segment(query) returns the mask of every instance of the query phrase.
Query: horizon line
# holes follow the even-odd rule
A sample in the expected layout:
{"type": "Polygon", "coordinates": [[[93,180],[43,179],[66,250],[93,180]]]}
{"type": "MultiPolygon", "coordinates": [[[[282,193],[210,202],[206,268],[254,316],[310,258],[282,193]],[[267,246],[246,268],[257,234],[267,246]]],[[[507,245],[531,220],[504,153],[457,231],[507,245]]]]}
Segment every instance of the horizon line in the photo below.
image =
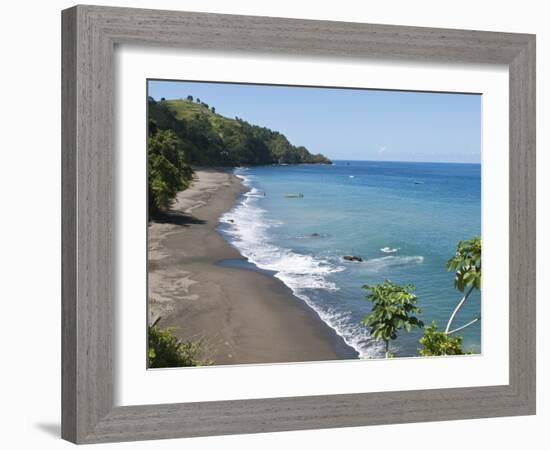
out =
{"type": "Polygon", "coordinates": [[[398,163],[420,163],[443,164],[468,164],[481,165],[481,162],[472,162],[450,161],[418,161],[396,160],[380,160],[364,159],[366,160],[358,159],[335,159],[328,157],[332,161],[342,161],[365,162],[386,162],[393,163],[391,162],[398,163]]]}
{"type": "MultiPolygon", "coordinates": [[[[468,164],[481,165],[481,162],[444,161],[416,161],[394,160],[348,159],[334,159],[326,155],[321,154],[332,161],[345,161],[368,162],[374,162],[417,163],[446,164],[468,164]]],[[[204,102],[196,103],[197,97],[193,96],[193,101],[183,97],[177,98],[170,98],[162,97],[157,99],[149,94],[149,86],[147,82],[147,97],[153,98],[153,100],[157,102],[168,101],[185,101],[194,104],[201,104],[204,102]]],[[[229,120],[236,120],[236,117],[234,118],[224,115],[216,111],[212,113],[229,120]]],[[[170,81],[172,82],[177,80],[148,79],[147,81],[170,81]]],[[[251,124],[258,127],[271,129],[264,125],[251,124]]],[[[366,90],[379,90],[384,91],[387,89],[375,89],[363,88],[366,90]]],[[[209,82],[213,84],[225,84],[225,82],[209,82]]],[[[272,130],[280,133],[286,136],[281,130],[272,130]]],[[[314,155],[314,153],[306,147],[307,150],[314,155]]],[[[228,84],[242,84],[237,82],[236,82],[228,84]]],[[[249,124],[248,120],[240,118],[249,124]]],[[[182,81],[185,82],[197,82],[195,81],[182,81]]],[[[290,144],[298,147],[299,145],[294,144],[290,144]]],[[[302,86],[304,87],[310,87],[312,86],[302,86]]],[[[303,87],[301,86],[295,86],[298,87],[303,87]]]]}

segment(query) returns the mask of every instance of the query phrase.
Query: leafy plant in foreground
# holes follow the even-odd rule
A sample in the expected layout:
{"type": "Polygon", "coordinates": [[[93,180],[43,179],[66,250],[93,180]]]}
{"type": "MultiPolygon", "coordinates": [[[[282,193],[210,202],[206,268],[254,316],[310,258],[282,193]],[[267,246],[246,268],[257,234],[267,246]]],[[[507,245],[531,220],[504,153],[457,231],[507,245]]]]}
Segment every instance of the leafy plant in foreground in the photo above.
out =
{"type": "Polygon", "coordinates": [[[445,331],[446,334],[452,334],[467,327],[481,319],[479,317],[472,320],[461,327],[451,330],[452,323],[465,302],[472,293],[474,289],[481,289],[481,237],[475,236],[468,240],[462,240],[458,242],[455,255],[447,262],[447,270],[455,270],[455,277],[454,282],[455,288],[461,292],[466,292],[453,311],[448,321],[445,331]]]}
{"type": "Polygon", "coordinates": [[[173,333],[173,328],[160,328],[158,324],[160,317],[148,328],[148,368],[184,367],[209,365],[211,361],[202,360],[199,355],[201,354],[202,346],[200,342],[180,341],[173,333]]]}
{"type": "Polygon", "coordinates": [[[436,323],[432,320],[432,324],[424,328],[424,333],[418,342],[423,346],[419,350],[420,356],[432,356],[455,355],[463,355],[464,353],[462,349],[462,336],[452,336],[442,331],[438,331],[436,323]]]}
{"type": "Polygon", "coordinates": [[[390,357],[389,346],[389,341],[397,339],[397,332],[402,329],[409,333],[413,327],[423,328],[423,322],[413,315],[418,314],[422,311],[416,306],[417,296],[411,292],[415,289],[414,285],[408,285],[402,286],[394,283],[389,280],[386,280],[382,283],[374,285],[365,284],[362,288],[370,292],[366,298],[374,304],[370,313],[364,316],[360,323],[369,328],[370,333],[374,339],[384,341],[385,345],[385,358],[390,357]]]}

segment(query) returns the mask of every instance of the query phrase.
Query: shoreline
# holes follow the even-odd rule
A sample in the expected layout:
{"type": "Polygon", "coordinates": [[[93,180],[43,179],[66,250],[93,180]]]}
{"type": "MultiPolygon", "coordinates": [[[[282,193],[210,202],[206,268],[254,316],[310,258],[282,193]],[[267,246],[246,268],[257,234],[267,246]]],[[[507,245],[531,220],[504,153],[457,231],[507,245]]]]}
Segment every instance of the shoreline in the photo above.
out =
{"type": "Polygon", "coordinates": [[[239,179],[229,169],[195,168],[196,178],[188,189],[179,193],[171,210],[160,215],[148,225],[148,318],[150,322],[161,316],[160,325],[174,327],[174,335],[183,340],[201,340],[205,349],[205,357],[213,361],[213,365],[317,361],[356,359],[359,355],[302,300],[295,296],[290,288],[272,275],[247,265],[252,265],[218,232],[219,218],[233,207],[239,196],[247,190],[239,179]]]}

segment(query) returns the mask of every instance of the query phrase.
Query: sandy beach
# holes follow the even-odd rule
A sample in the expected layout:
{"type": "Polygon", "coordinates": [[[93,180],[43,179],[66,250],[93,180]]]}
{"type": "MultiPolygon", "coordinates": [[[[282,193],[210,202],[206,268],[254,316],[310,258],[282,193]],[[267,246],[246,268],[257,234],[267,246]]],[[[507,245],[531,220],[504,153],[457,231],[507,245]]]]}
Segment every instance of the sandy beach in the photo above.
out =
{"type": "Polygon", "coordinates": [[[199,340],[203,342],[205,357],[211,359],[215,365],[332,360],[355,358],[357,354],[301,300],[294,296],[286,285],[273,276],[253,270],[219,264],[223,261],[242,258],[238,251],[226,242],[216,229],[220,216],[231,208],[239,195],[245,191],[239,179],[227,170],[205,169],[197,168],[192,186],[179,194],[171,210],[155,218],[148,226],[148,257],[149,321],[161,317],[160,325],[175,327],[174,333],[182,340],[199,340]]]}

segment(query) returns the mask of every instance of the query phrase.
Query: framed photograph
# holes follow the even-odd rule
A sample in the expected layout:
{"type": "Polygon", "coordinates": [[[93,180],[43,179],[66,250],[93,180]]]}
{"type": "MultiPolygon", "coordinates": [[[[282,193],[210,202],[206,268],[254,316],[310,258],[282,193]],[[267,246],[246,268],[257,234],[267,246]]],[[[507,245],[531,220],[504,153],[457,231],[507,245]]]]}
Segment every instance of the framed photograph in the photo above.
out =
{"type": "Polygon", "coordinates": [[[535,39],[534,35],[87,6],[76,6],[62,12],[63,152],[63,299],[62,436],[77,444],[535,414],[535,39]]]}

